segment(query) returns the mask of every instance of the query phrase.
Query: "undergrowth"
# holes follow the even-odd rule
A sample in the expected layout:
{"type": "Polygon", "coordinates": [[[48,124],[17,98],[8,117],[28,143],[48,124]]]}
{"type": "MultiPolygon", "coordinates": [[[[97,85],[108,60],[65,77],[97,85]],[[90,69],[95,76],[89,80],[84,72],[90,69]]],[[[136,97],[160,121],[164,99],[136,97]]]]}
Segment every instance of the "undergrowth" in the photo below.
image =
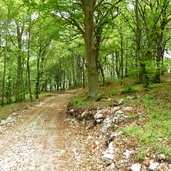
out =
{"type": "Polygon", "coordinates": [[[156,85],[149,91],[145,93],[142,93],[140,97],[131,101],[131,103],[134,103],[141,108],[145,114],[133,123],[130,124],[123,128],[122,130],[125,135],[130,136],[130,138],[135,140],[138,144],[140,144],[143,149],[143,153],[141,152],[140,151],[136,157],[139,161],[145,157],[146,153],[145,151],[149,148],[154,149],[159,153],[163,153],[168,156],[171,161],[171,145],[170,147],[171,141],[171,113],[170,108],[171,110],[170,103],[171,91],[167,90],[171,88],[169,84],[162,84],[162,87],[161,85],[157,86],[156,85]]]}
{"type": "Polygon", "coordinates": [[[99,96],[99,101],[94,100],[94,101],[85,99],[85,94],[75,96],[72,100],[72,104],[83,108],[87,108],[93,105],[96,106],[104,106],[109,105],[118,99],[124,98],[124,102],[128,105],[134,105],[142,114],[137,118],[133,113],[128,113],[128,118],[131,119],[131,123],[126,126],[122,128],[122,132],[128,137],[135,140],[136,144],[141,147],[136,156],[136,160],[143,160],[148,153],[149,149],[158,153],[163,153],[168,156],[171,160],[171,112],[171,87],[170,83],[165,82],[160,84],[154,84],[149,86],[148,90],[144,89],[143,85],[134,85],[134,84],[126,86],[123,82],[122,84],[112,82],[106,86],[101,87],[101,93],[99,96]],[[133,96],[136,98],[130,99],[126,98],[129,96],[133,96]]]}

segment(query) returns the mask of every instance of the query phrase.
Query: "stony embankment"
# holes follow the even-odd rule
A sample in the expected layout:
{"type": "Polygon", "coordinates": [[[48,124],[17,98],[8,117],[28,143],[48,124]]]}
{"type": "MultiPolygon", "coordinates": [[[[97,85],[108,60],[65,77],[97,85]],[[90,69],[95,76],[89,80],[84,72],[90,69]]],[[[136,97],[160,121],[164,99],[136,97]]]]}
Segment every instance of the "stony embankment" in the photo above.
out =
{"type": "MultiPolygon", "coordinates": [[[[102,108],[94,107],[87,109],[82,110],[81,108],[77,108],[70,105],[68,107],[68,115],[76,122],[80,122],[84,125],[87,130],[88,134],[88,142],[89,146],[92,150],[92,154],[88,157],[94,162],[99,163],[98,168],[90,168],[95,170],[116,171],[171,171],[171,162],[169,159],[169,157],[164,154],[160,153],[154,153],[149,151],[149,153],[144,159],[140,161],[136,159],[136,155],[137,156],[142,146],[138,145],[132,140],[122,133],[122,128],[125,126],[135,122],[139,118],[143,117],[144,114],[137,109],[133,106],[127,105],[123,103],[124,99],[122,99],[118,102],[102,108]],[[130,113],[134,114],[134,118],[130,117],[130,113]]],[[[127,96],[128,100],[135,97],[127,96]]]]}

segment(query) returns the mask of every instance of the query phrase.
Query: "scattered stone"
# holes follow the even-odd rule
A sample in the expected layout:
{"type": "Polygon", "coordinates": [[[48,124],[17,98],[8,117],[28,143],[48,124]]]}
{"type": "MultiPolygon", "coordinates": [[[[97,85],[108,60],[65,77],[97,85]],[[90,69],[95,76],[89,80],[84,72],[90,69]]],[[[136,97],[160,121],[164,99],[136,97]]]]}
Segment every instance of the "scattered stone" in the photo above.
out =
{"type": "Polygon", "coordinates": [[[103,161],[107,164],[111,164],[114,158],[112,151],[107,150],[107,151],[104,152],[102,158],[103,161]]]}
{"type": "Polygon", "coordinates": [[[169,164],[169,169],[171,169],[171,164],[169,164]]]}
{"type": "Polygon", "coordinates": [[[123,107],[123,110],[126,111],[132,111],[133,109],[133,107],[129,106],[123,107]]]}
{"type": "Polygon", "coordinates": [[[1,120],[0,126],[2,126],[6,124],[7,123],[6,120],[1,120]]]}
{"type": "Polygon", "coordinates": [[[113,125],[113,121],[110,117],[106,117],[108,118],[105,118],[103,122],[102,133],[107,133],[108,129],[112,127],[113,125]]]}
{"type": "Polygon", "coordinates": [[[157,162],[153,162],[151,161],[150,163],[149,170],[154,171],[156,170],[159,165],[159,163],[157,162]]]}
{"type": "Polygon", "coordinates": [[[131,169],[133,171],[140,171],[141,169],[141,164],[139,163],[134,163],[136,164],[132,164],[131,169]]]}
{"type": "Polygon", "coordinates": [[[120,164],[124,164],[128,162],[128,160],[120,160],[120,164]]]}
{"type": "Polygon", "coordinates": [[[123,154],[127,159],[133,154],[133,151],[126,150],[123,154]]]}
{"type": "Polygon", "coordinates": [[[115,167],[116,167],[114,163],[111,163],[106,169],[106,171],[113,171],[111,170],[115,169],[115,167]]]}
{"type": "Polygon", "coordinates": [[[81,115],[82,119],[83,118],[88,115],[88,111],[86,109],[81,115]]]}
{"type": "Polygon", "coordinates": [[[115,148],[114,149],[112,141],[109,145],[109,146],[103,153],[102,160],[107,164],[111,164],[112,163],[114,158],[115,148]]]}
{"type": "Polygon", "coordinates": [[[110,138],[114,139],[114,138],[119,136],[123,133],[119,132],[112,132],[110,136],[110,138]]]}
{"type": "Polygon", "coordinates": [[[117,110],[119,111],[116,111],[115,115],[119,117],[123,115],[125,113],[121,110],[117,110]]]}
{"type": "Polygon", "coordinates": [[[102,122],[104,118],[103,113],[102,115],[101,110],[99,110],[94,116],[94,120],[98,123],[102,122]]]}
{"type": "Polygon", "coordinates": [[[124,99],[122,97],[118,102],[119,105],[123,104],[124,99]]]}
{"type": "Polygon", "coordinates": [[[131,100],[136,98],[133,96],[126,96],[128,97],[126,98],[131,100]]]}
{"type": "Polygon", "coordinates": [[[112,112],[114,112],[114,113],[119,110],[120,110],[120,106],[116,106],[112,108],[112,112]]]}
{"type": "Polygon", "coordinates": [[[74,109],[71,109],[70,112],[73,113],[74,111],[74,109]]]}

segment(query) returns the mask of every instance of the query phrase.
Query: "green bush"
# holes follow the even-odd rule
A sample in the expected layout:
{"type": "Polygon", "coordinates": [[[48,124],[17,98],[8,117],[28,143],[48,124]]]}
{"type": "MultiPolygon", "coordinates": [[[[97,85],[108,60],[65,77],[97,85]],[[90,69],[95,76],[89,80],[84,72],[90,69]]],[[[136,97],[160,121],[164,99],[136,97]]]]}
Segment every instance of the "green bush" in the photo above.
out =
{"type": "Polygon", "coordinates": [[[124,89],[121,91],[121,94],[127,94],[136,92],[137,91],[133,88],[129,86],[129,87],[122,88],[124,89]]]}

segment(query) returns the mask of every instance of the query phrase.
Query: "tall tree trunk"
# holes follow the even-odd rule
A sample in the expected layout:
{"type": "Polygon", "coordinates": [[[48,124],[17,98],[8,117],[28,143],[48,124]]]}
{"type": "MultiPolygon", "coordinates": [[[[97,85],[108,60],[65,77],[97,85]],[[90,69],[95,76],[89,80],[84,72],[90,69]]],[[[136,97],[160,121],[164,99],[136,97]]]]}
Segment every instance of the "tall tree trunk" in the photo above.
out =
{"type": "Polygon", "coordinates": [[[83,60],[82,73],[82,86],[84,89],[86,85],[85,72],[85,60],[83,56],[83,60]]]}
{"type": "Polygon", "coordinates": [[[37,57],[37,72],[36,85],[36,93],[35,91],[36,99],[40,98],[39,97],[40,91],[40,54],[41,56],[40,52],[41,54],[41,50],[39,50],[39,53],[37,57]]]}
{"type": "Polygon", "coordinates": [[[123,57],[124,53],[123,44],[123,39],[122,26],[120,28],[120,76],[122,80],[124,76],[124,61],[123,57]]]}
{"type": "Polygon", "coordinates": [[[5,44],[4,51],[4,62],[3,75],[2,88],[2,93],[1,106],[4,106],[5,90],[5,86],[6,78],[6,65],[7,51],[7,39],[5,44]]]}
{"type": "Polygon", "coordinates": [[[136,42],[136,48],[135,52],[136,60],[136,64],[138,71],[138,82],[142,83],[143,81],[143,74],[142,70],[144,69],[143,66],[142,64],[141,66],[141,60],[142,60],[140,56],[141,42],[141,32],[140,23],[139,10],[138,8],[139,4],[139,0],[136,0],[135,3],[135,12],[136,28],[135,32],[136,42]]]}
{"type": "Polygon", "coordinates": [[[18,47],[17,62],[17,77],[16,92],[16,101],[19,102],[23,101],[23,91],[24,87],[23,86],[23,67],[22,63],[23,65],[22,58],[22,41],[23,27],[20,28],[19,23],[16,23],[17,27],[17,42],[18,47]]]}
{"type": "Polygon", "coordinates": [[[27,49],[28,47],[27,52],[27,81],[29,93],[30,99],[32,102],[32,94],[31,85],[30,70],[30,49],[31,35],[31,31],[30,27],[31,23],[31,18],[29,22],[29,26],[28,35],[29,33],[28,38],[28,40],[27,47],[28,45],[27,49]]]}
{"type": "Polygon", "coordinates": [[[115,69],[115,55],[116,54],[112,53],[112,57],[111,61],[112,59],[112,64],[111,75],[111,79],[115,79],[113,78],[117,76],[116,75],[115,72],[116,74],[115,69]]]}
{"type": "Polygon", "coordinates": [[[88,73],[88,96],[92,98],[94,98],[98,95],[99,89],[98,77],[96,61],[96,51],[95,46],[94,25],[94,10],[96,2],[96,0],[83,0],[83,6],[85,18],[85,32],[84,36],[86,52],[87,71],[88,73]]]}
{"type": "Polygon", "coordinates": [[[117,78],[120,78],[119,65],[119,52],[117,50],[115,53],[115,62],[116,66],[115,67],[117,78]]]}

